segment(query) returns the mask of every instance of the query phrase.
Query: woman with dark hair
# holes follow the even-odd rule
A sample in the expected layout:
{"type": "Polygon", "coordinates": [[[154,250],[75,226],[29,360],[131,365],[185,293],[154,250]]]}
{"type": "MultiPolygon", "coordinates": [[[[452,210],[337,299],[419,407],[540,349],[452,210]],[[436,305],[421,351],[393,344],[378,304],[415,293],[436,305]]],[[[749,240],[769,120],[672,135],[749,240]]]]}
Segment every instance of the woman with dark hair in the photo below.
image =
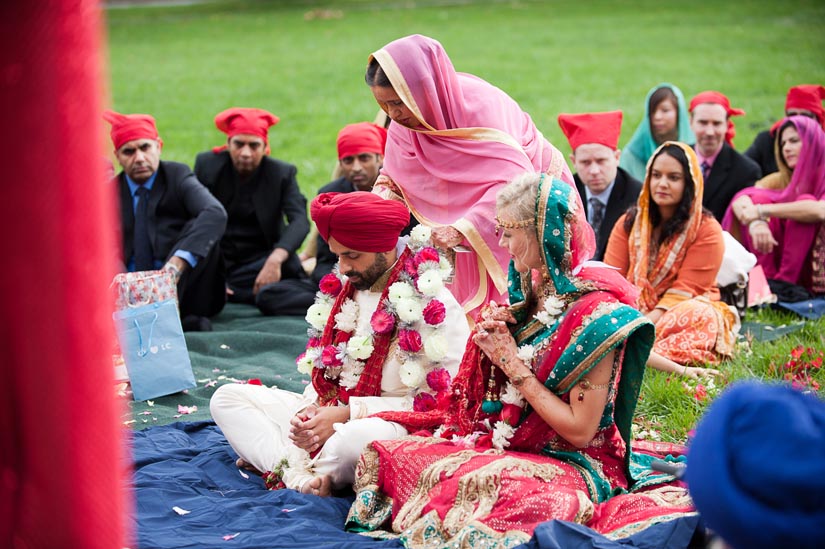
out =
{"type": "Polygon", "coordinates": [[[650,90],[645,101],[645,115],[632,137],[623,150],[619,165],[639,180],[643,179],[645,175],[646,165],[654,150],[666,141],[679,141],[691,145],[696,141],[690,126],[687,105],[680,88],[668,83],[662,83],[650,90]]]}
{"type": "Polygon", "coordinates": [[[636,206],[618,220],[611,234],[605,254],[605,263],[617,267],[623,275],[641,290],[636,306],[656,325],[655,353],[682,365],[716,364],[733,354],[738,317],[728,306],[720,302],[716,279],[725,252],[722,229],[711,213],[702,207],[703,181],[696,154],[690,146],[676,142],[666,142],[655,151],[649,164],[643,187],[636,206]]]}
{"type": "Polygon", "coordinates": [[[804,116],[793,116],[783,120],[776,134],[775,155],[779,171],[760,179],[754,187],[743,190],[735,196],[723,220],[724,226],[757,256],[757,262],[762,266],[774,292],[784,301],[798,301],[825,292],[825,193],[825,132],[817,121],[804,116]]]}
{"type": "MultiPolygon", "coordinates": [[[[639,291],[605,264],[586,261],[593,255],[592,233],[574,187],[541,174],[529,173],[516,178],[499,193],[495,221],[502,246],[512,258],[509,267],[509,307],[491,303],[483,309],[452,384],[447,383],[432,404],[412,412],[378,414],[386,420],[399,422],[415,435],[392,441],[378,441],[368,445],[357,466],[356,497],[348,518],[348,528],[363,531],[390,526],[409,547],[511,547],[528,541],[538,523],[555,519],[579,523],[618,539],[658,522],[694,513],[685,488],[668,484],[674,477],[655,473],[649,467],[654,455],[632,452],[631,426],[648,354],[654,339],[653,324],[632,306],[639,291]]],[[[682,449],[661,442],[658,450],[675,455],[682,449]]],[[[677,533],[668,546],[680,547],[677,533]]]]}
{"type": "Polygon", "coordinates": [[[443,249],[469,252],[455,254],[455,279],[450,289],[470,316],[491,299],[500,300],[507,292],[506,270],[510,257],[498,247],[493,222],[496,192],[510,179],[526,171],[547,173],[572,185],[573,178],[561,153],[546,140],[528,115],[503,91],[473,75],[457,72],[440,43],[426,36],[414,35],[393,41],[371,55],[365,78],[378,104],[391,117],[382,173],[375,185],[375,191],[387,198],[397,198],[404,201],[420,224],[431,229],[433,245],[443,249]]]}

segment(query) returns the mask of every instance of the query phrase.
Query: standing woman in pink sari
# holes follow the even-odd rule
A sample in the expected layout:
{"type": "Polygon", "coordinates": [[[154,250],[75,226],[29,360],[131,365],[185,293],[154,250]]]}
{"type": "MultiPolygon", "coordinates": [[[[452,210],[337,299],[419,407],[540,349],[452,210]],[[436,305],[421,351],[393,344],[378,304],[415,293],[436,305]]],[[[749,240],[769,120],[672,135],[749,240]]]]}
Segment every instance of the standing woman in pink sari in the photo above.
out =
{"type": "Polygon", "coordinates": [[[507,268],[510,258],[505,250],[497,246],[494,223],[496,193],[507,181],[526,171],[547,173],[572,185],[573,179],[561,153],[546,140],[528,115],[506,93],[478,77],[456,72],[441,43],[417,34],[393,41],[370,56],[365,79],[380,106],[393,121],[389,128],[383,169],[374,190],[388,199],[392,194],[405,202],[419,223],[432,229],[432,244],[443,249],[469,249],[470,253],[456,253],[455,279],[450,289],[472,318],[483,303],[492,300],[500,302],[507,293],[507,268]]]}
{"type": "MultiPolygon", "coordinates": [[[[734,197],[723,221],[723,226],[757,256],[758,264],[763,267],[766,277],[771,281],[772,289],[779,294],[784,284],[799,286],[814,294],[825,294],[825,188],[825,132],[816,120],[803,116],[793,116],[783,120],[777,133],[775,151],[779,171],[758,181],[754,187],[743,190],[734,197]]],[[[794,299],[780,295],[780,300],[789,301],[794,299]]]]}

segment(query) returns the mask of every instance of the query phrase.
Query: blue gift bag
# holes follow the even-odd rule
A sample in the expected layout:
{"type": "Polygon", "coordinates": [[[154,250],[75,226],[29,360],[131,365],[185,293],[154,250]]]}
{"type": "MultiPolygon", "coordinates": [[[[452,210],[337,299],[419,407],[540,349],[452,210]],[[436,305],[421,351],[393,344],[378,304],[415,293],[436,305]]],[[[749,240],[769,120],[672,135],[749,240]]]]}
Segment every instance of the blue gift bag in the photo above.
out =
{"type": "Polygon", "coordinates": [[[170,299],[133,308],[129,308],[115,312],[113,316],[119,341],[135,400],[145,400],[178,392],[196,386],[176,302],[170,299]]]}

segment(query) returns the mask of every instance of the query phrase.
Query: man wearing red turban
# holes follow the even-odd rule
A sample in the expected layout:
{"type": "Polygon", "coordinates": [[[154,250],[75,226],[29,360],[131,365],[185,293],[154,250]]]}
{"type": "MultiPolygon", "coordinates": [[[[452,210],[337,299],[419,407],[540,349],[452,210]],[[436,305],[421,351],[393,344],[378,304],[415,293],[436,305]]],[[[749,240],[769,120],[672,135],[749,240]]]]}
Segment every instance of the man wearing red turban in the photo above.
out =
{"type": "MultiPolygon", "coordinates": [[[[797,115],[801,115],[816,119],[825,130],[825,110],[822,103],[825,99],[825,87],[817,84],[804,84],[790,88],[786,96],[785,111],[785,117],[797,115]]],[[[773,173],[778,171],[775,154],[774,143],[776,131],[784,117],[767,130],[763,131],[758,134],[751,145],[744,154],[758,163],[761,167],[763,176],[773,173]]]]}
{"type": "Polygon", "coordinates": [[[162,142],[153,117],[145,114],[122,114],[106,110],[103,118],[111,124],[111,137],[122,172],[116,177],[121,213],[121,229],[124,271],[140,271],[166,268],[179,276],[178,293],[182,323],[185,330],[210,330],[211,325],[207,318],[221,311],[225,303],[225,282],[220,265],[219,250],[215,244],[222,238],[226,224],[226,211],[184,164],[160,160],[162,142]]]}
{"type": "Polygon", "coordinates": [[[754,161],[733,149],[732,142],[735,131],[731,116],[745,115],[745,111],[731,107],[729,99],[718,91],[704,91],[692,98],[689,105],[690,119],[690,126],[696,137],[694,148],[701,166],[704,183],[703,206],[711,211],[718,221],[721,221],[734,195],[746,187],[751,187],[761,176],[761,169],[754,161]]]}
{"type": "Polygon", "coordinates": [[[221,242],[221,249],[227,272],[227,284],[230,301],[255,304],[262,289],[281,281],[307,279],[296,252],[309,231],[309,223],[306,213],[306,200],[300,191],[296,178],[297,170],[295,166],[269,156],[268,129],[279,122],[278,117],[262,109],[233,107],[218,114],[215,118],[216,128],[227,135],[226,145],[198,154],[195,163],[195,174],[228,211],[227,229],[221,242]]]}
{"type": "Polygon", "coordinates": [[[310,211],[320,233],[339,258],[339,273],[331,273],[322,279],[318,298],[305,317],[311,326],[306,352],[297,358],[298,369],[313,379],[302,394],[254,385],[226,384],[217,389],[210,402],[211,414],[240,458],[238,465],[261,472],[269,486],[291,488],[318,495],[329,495],[331,490],[344,488],[353,483],[356,462],[365,446],[374,440],[399,438],[408,432],[399,424],[370,416],[378,412],[430,409],[449,387],[452,376],[457,372],[469,332],[463,309],[442,282],[438,252],[420,242],[429,242],[429,235],[421,235],[408,247],[399,236],[409,219],[409,212],[401,202],[383,199],[372,193],[356,191],[349,193],[323,193],[313,200],[310,211]]]}
{"type": "Polygon", "coordinates": [[[642,186],[640,182],[619,166],[621,151],[617,148],[621,131],[622,111],[603,112],[559,115],[558,122],[573,151],[570,158],[576,171],[574,178],[575,184],[586,210],[587,219],[593,228],[596,236],[597,249],[593,259],[602,261],[610,233],[617,219],[631,206],[635,204],[642,186]]]}
{"type": "MultiPolygon", "coordinates": [[[[386,129],[367,121],[348,125],[341,129],[337,138],[338,170],[340,177],[320,188],[319,194],[331,192],[348,193],[355,191],[370,191],[382,166],[384,146],[386,141],[386,129]]],[[[312,273],[309,279],[299,279],[285,280],[278,284],[268,286],[259,293],[256,302],[263,313],[269,315],[304,314],[314,300],[320,279],[332,271],[339,258],[330,250],[326,241],[313,229],[308,237],[306,246],[300,257],[304,260],[315,257],[314,267],[310,266],[312,273]]]]}

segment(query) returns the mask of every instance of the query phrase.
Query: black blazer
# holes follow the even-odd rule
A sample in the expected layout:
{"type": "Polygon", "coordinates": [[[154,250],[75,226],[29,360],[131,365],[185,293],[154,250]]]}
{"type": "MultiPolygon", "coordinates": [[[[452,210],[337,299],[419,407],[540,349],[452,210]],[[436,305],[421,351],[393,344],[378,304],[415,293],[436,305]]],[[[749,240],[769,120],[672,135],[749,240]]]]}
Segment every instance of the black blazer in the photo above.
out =
{"type": "MultiPolygon", "coordinates": [[[[185,164],[174,162],[160,161],[156,178],[149,195],[149,233],[155,259],[165,261],[177,250],[187,251],[201,258],[206,257],[210,250],[221,238],[225,229],[227,216],[223,207],[196,178],[185,164]]],[[[134,213],[133,198],[129,190],[125,175],[122,171],[115,179],[118,185],[121,219],[122,247],[124,265],[133,256],[134,213]]]]}
{"type": "Polygon", "coordinates": [[[758,134],[749,148],[745,151],[744,155],[752,159],[760,166],[762,177],[778,171],[774,148],[774,137],[768,129],[758,134]]]}
{"type": "MultiPolygon", "coordinates": [[[[295,166],[264,155],[261,164],[252,177],[258,178],[259,184],[254,197],[254,204],[257,218],[262,232],[271,249],[282,248],[293,254],[301,245],[309,230],[306,199],[300,192],[296,178],[297,170],[295,166]]],[[[207,151],[197,155],[194,171],[199,180],[214,194],[219,183],[229,178],[230,183],[236,176],[228,151],[218,152],[207,151]]]]}
{"type": "MultiPolygon", "coordinates": [[[[633,177],[622,168],[618,168],[614,186],[611,192],[605,212],[605,216],[596,239],[597,248],[594,260],[603,260],[608,240],[613,227],[621,215],[626,212],[628,208],[636,204],[642,185],[640,181],[633,177]]],[[[590,216],[585,187],[578,174],[574,174],[575,185],[580,195],[588,220],[590,216]]]]}
{"type": "Polygon", "coordinates": [[[709,176],[704,184],[703,206],[711,211],[717,220],[721,222],[726,210],[735,194],[745,188],[750,187],[761,177],[761,170],[758,164],[751,159],[739,153],[725,143],[711,169],[709,176]]]}

